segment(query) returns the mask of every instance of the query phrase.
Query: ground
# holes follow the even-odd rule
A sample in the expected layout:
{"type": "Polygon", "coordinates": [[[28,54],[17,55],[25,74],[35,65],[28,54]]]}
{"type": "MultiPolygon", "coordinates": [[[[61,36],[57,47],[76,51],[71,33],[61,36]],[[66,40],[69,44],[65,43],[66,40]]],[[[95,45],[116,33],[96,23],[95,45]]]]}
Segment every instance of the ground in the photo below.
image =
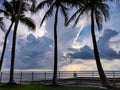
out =
{"type": "MultiPolygon", "coordinates": [[[[99,88],[91,87],[86,87],[85,86],[83,87],[78,86],[80,87],[77,86],[50,86],[35,84],[27,84],[17,85],[11,86],[7,86],[4,84],[0,84],[0,90],[9,90],[7,89],[12,90],[101,90],[99,88]]],[[[107,89],[110,90],[120,90],[120,88],[115,88],[117,89],[107,89]]]]}
{"type": "Polygon", "coordinates": [[[9,87],[9,89],[10,90],[98,90],[96,88],[92,87],[82,87],[68,86],[52,86],[38,85],[25,84],[23,85],[16,85],[12,87],[10,87],[6,86],[2,84],[1,86],[0,84],[0,90],[8,90],[9,87]]]}

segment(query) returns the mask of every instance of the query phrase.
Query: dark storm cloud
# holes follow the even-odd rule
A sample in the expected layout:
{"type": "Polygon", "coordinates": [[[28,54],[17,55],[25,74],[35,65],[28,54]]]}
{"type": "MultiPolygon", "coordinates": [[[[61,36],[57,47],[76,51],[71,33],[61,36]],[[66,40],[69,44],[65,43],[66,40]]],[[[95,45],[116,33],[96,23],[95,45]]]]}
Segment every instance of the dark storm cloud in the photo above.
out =
{"type": "Polygon", "coordinates": [[[120,59],[120,53],[118,53],[112,48],[111,48],[109,43],[111,38],[117,35],[118,33],[119,35],[119,33],[113,30],[108,29],[106,30],[105,31],[102,37],[100,37],[100,39],[98,41],[99,52],[101,57],[107,59],[120,59]]]}
{"type": "MultiPolygon", "coordinates": [[[[43,68],[46,66],[46,62],[45,64],[47,58],[45,56],[46,53],[50,51],[51,51],[51,49],[50,45],[52,45],[53,41],[50,39],[44,36],[39,38],[35,38],[35,36],[34,36],[31,34],[27,36],[27,42],[24,44],[19,46],[19,51],[20,49],[19,54],[19,55],[15,58],[20,59],[16,61],[16,68],[33,68],[31,69],[38,68],[43,68]],[[19,65],[18,65],[17,61],[21,63],[21,65],[22,63],[24,67],[22,67],[19,65]]],[[[49,62],[48,60],[47,62],[49,62]]],[[[49,65],[48,66],[49,68],[49,65]]]]}
{"type": "Polygon", "coordinates": [[[69,53],[68,56],[69,58],[69,56],[73,58],[77,59],[81,58],[79,59],[93,59],[94,57],[93,51],[91,50],[92,49],[87,46],[84,46],[84,47],[80,49],[80,51],[73,53],[69,53]]]}
{"type": "MultiPolygon", "coordinates": [[[[104,36],[101,36],[97,42],[99,50],[100,56],[101,58],[106,59],[112,60],[113,59],[120,59],[120,52],[118,53],[113,49],[110,47],[109,43],[111,38],[117,35],[119,33],[115,31],[110,29],[107,29],[107,31],[106,29],[103,35],[104,36]]],[[[76,59],[94,59],[94,56],[93,51],[90,47],[86,46],[84,46],[84,47],[79,50],[79,51],[72,53],[68,53],[68,55],[66,56],[76,59]]]]}
{"type": "MultiPolygon", "coordinates": [[[[45,70],[45,66],[47,68],[52,67],[51,66],[52,61],[49,60],[53,60],[48,57],[46,57],[47,52],[52,51],[52,47],[51,47],[53,43],[53,41],[47,37],[44,36],[42,37],[37,38],[31,34],[29,35],[28,35],[26,40],[18,38],[17,41],[16,53],[15,68],[20,69],[33,69],[37,68],[37,69],[39,68],[40,69],[44,68],[45,70]],[[46,66],[47,63],[47,67],[46,66]]],[[[9,45],[8,47],[5,58],[6,58],[6,61],[9,61],[10,59],[10,47],[9,45]]],[[[10,66],[10,62],[6,62],[6,67],[9,67],[10,66]]],[[[11,41],[9,44],[10,45],[11,41]]]]}

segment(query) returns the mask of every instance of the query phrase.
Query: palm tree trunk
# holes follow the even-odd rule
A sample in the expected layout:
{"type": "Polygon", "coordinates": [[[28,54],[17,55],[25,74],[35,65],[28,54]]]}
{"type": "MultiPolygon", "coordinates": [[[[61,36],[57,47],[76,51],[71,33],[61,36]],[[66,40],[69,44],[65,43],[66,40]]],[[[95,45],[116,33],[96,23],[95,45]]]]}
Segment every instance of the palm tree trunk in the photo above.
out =
{"type": "Polygon", "coordinates": [[[54,69],[53,76],[52,85],[57,85],[57,55],[58,57],[57,48],[57,27],[58,17],[58,13],[59,7],[57,7],[56,10],[55,16],[54,29],[54,69]]]}
{"type": "Polygon", "coordinates": [[[5,33],[5,38],[3,46],[3,48],[0,61],[0,73],[1,71],[2,65],[5,52],[7,41],[8,36],[13,25],[13,22],[12,22],[6,34],[5,33]]]}
{"type": "Polygon", "coordinates": [[[13,40],[12,44],[11,57],[11,61],[10,72],[10,76],[8,84],[11,84],[9,85],[14,84],[15,84],[14,77],[14,66],[15,58],[15,54],[16,40],[17,29],[18,25],[20,16],[22,8],[23,0],[20,0],[19,10],[18,13],[18,17],[17,15],[16,20],[13,33],[13,40]]]}
{"type": "Polygon", "coordinates": [[[106,87],[110,87],[110,86],[105,74],[101,64],[100,58],[98,50],[97,45],[95,34],[94,25],[94,19],[93,10],[91,10],[91,31],[93,43],[94,51],[95,58],[98,71],[102,85],[106,87]]]}

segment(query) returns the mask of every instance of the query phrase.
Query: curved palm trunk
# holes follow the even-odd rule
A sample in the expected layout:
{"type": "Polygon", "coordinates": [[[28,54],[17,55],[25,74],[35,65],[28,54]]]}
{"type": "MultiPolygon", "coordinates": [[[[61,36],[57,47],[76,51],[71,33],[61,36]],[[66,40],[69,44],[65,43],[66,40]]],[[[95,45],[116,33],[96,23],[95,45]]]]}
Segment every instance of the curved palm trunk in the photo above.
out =
{"type": "Polygon", "coordinates": [[[13,25],[13,22],[12,22],[6,34],[5,33],[5,38],[3,46],[3,48],[0,61],[0,73],[1,71],[2,65],[5,52],[7,41],[8,36],[13,25]]]}
{"type": "Polygon", "coordinates": [[[93,9],[91,12],[91,31],[93,43],[94,51],[95,58],[98,71],[102,85],[106,87],[110,87],[110,86],[105,74],[101,64],[100,58],[98,50],[97,45],[95,34],[94,27],[94,20],[93,9]]]}
{"type": "Polygon", "coordinates": [[[16,39],[17,29],[18,25],[21,12],[23,1],[24,0],[20,0],[19,11],[18,12],[18,16],[17,16],[14,28],[13,35],[12,49],[11,52],[11,62],[10,71],[10,75],[8,84],[11,84],[9,85],[15,84],[14,77],[14,69],[15,55],[15,51],[16,43],[16,39]]]}
{"type": "Polygon", "coordinates": [[[58,15],[58,11],[59,7],[57,7],[56,10],[55,16],[54,29],[54,69],[53,76],[52,85],[57,85],[57,55],[58,57],[57,50],[57,29],[58,15]]]}

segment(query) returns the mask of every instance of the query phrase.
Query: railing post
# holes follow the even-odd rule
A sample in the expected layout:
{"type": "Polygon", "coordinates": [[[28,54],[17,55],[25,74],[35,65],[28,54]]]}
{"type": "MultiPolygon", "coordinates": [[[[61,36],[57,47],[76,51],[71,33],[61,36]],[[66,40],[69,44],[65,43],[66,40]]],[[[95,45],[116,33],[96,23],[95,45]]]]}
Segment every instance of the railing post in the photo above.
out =
{"type": "Polygon", "coordinates": [[[95,80],[94,76],[95,78],[94,71],[92,71],[92,81],[94,84],[94,78],[95,80]]]}
{"type": "Polygon", "coordinates": [[[60,70],[58,74],[59,76],[59,81],[60,79],[60,70]]]}
{"type": "Polygon", "coordinates": [[[22,82],[22,71],[20,74],[20,85],[22,82]]]}
{"type": "Polygon", "coordinates": [[[0,76],[0,84],[2,81],[2,75],[3,73],[1,71],[0,76]]]}
{"type": "Polygon", "coordinates": [[[113,83],[115,87],[116,85],[116,81],[115,76],[115,72],[113,70],[113,83]]]}
{"type": "Polygon", "coordinates": [[[94,80],[94,71],[92,71],[92,76],[94,80]]]}
{"type": "Polygon", "coordinates": [[[44,74],[44,80],[46,80],[46,71],[44,74]]]}
{"type": "Polygon", "coordinates": [[[34,72],[32,72],[32,79],[31,83],[33,84],[34,74],[34,72]]]}

